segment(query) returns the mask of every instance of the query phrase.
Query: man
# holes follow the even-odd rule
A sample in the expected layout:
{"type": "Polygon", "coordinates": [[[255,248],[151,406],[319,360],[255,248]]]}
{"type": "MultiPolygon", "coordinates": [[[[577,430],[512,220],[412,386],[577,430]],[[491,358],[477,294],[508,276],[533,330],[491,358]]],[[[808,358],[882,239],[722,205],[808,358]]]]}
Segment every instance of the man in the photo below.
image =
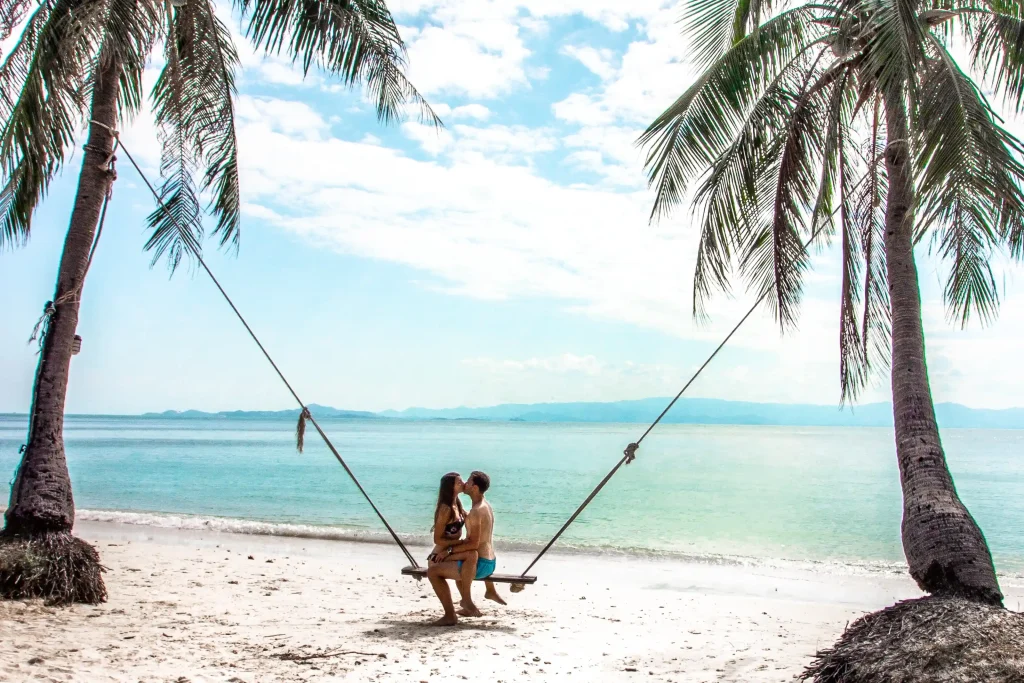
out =
{"type": "MultiPolygon", "coordinates": [[[[473,580],[483,580],[492,575],[496,567],[496,558],[493,548],[494,517],[492,508],[485,499],[485,495],[491,484],[487,474],[474,470],[464,485],[463,491],[471,498],[473,505],[466,519],[467,538],[459,544],[449,547],[446,552],[439,553],[428,569],[427,576],[444,609],[444,616],[434,624],[447,627],[458,622],[457,614],[468,617],[482,616],[472,599],[471,588],[473,580]],[[456,581],[460,594],[460,610],[456,613],[450,588],[448,584],[448,579],[456,581]]],[[[485,598],[505,605],[504,601],[498,594],[493,583],[487,580],[485,598]]]]}

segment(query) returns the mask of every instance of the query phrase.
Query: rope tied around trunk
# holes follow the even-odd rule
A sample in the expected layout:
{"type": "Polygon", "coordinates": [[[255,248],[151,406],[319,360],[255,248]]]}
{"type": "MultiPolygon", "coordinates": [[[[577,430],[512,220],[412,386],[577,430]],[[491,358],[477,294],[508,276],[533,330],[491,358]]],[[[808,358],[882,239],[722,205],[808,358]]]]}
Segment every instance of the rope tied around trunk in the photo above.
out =
{"type": "Polygon", "coordinates": [[[83,149],[107,155],[104,161],[99,167],[109,175],[109,182],[105,193],[97,228],[89,252],[85,268],[78,286],[52,301],[47,301],[44,305],[42,314],[35,324],[27,344],[38,341],[38,347],[37,354],[41,352],[50,328],[50,323],[59,306],[69,303],[80,303],[79,296],[84,285],[85,277],[91,266],[104,225],[109,201],[112,197],[114,183],[117,179],[116,162],[116,151],[120,143],[118,131],[95,121],[91,121],[102,126],[111,132],[114,142],[113,146],[109,151],[87,143],[83,145],[83,149]]]}

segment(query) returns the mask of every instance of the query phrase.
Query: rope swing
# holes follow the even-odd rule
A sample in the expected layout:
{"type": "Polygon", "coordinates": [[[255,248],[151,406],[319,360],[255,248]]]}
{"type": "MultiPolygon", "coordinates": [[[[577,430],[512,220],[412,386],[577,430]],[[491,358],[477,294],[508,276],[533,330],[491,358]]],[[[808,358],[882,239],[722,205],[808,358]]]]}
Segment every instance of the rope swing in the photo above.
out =
{"type": "MultiPolygon", "coordinates": [[[[202,257],[199,247],[168,210],[156,191],[119,137],[117,130],[96,121],[91,122],[110,131],[115,141],[110,160],[118,148],[122,149],[130,162],[151,192],[159,207],[171,220],[187,248],[204,270],[299,406],[300,412],[296,430],[296,444],[299,452],[303,452],[306,423],[310,423],[369,504],[410,563],[401,573],[420,579],[426,575],[426,569],[419,565],[405,544],[375,504],[355,475],[251,328],[202,257]]],[[[522,591],[525,585],[536,583],[536,577],[527,575],[619,470],[622,466],[632,463],[636,458],[640,445],[765,299],[770,291],[765,290],[664,409],[635,442],[628,444],[619,460],[523,571],[517,575],[491,575],[487,580],[511,584],[512,592],[522,591]]],[[[792,268],[798,259],[803,256],[828,221],[821,221],[785,269],[792,268]]],[[[103,214],[107,213],[105,201],[103,214]]]]}

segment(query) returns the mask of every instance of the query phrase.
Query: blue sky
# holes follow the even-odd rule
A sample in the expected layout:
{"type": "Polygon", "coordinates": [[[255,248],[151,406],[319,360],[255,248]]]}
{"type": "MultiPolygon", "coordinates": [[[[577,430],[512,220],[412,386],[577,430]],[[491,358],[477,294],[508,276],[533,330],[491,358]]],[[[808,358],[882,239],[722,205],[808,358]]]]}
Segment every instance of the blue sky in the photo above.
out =
{"type": "MultiPolygon", "coordinates": [[[[673,5],[651,0],[624,3],[607,0],[400,0],[390,3],[410,48],[410,76],[446,121],[441,133],[412,120],[383,129],[364,100],[315,73],[304,79],[286,60],[257,57],[237,38],[242,56],[238,116],[244,211],[241,252],[235,258],[207,249],[215,271],[306,401],[357,409],[486,405],[506,401],[609,400],[673,394],[749,304],[746,295],[713,299],[711,325],[698,326],[690,318],[690,285],[697,236],[690,209],[652,227],[637,135],[694,78],[673,5]]],[[[290,398],[204,275],[179,272],[172,280],[142,252],[151,199],[123,158],[107,225],[86,285],[80,327],[84,351],[73,360],[69,412],[126,413],[168,409],[272,409],[290,407],[290,398]]],[[[783,337],[763,313],[754,318],[690,391],[695,397],[838,404],[838,272],[833,253],[824,253],[809,280],[799,331],[783,337]]],[[[943,268],[922,251],[920,258],[933,388],[936,398],[982,407],[1020,406],[1024,372],[1013,361],[1024,322],[1018,271],[1007,269],[1004,309],[996,325],[962,332],[946,323],[941,298],[943,268]]],[[[51,292],[81,157],[77,152],[37,213],[29,246],[0,253],[0,411],[27,411],[36,355],[25,341],[51,292]]],[[[145,113],[124,132],[125,142],[154,178],[160,157],[151,117],[145,113]]],[[[863,400],[885,399],[889,384],[884,376],[863,400]]]]}

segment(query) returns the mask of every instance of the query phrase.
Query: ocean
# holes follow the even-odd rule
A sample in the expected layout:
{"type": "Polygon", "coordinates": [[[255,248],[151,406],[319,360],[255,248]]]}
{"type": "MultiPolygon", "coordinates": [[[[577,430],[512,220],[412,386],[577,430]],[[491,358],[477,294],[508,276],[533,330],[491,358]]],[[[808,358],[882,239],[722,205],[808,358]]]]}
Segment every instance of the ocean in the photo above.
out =
{"type": "MultiPolygon", "coordinates": [[[[900,539],[901,498],[891,429],[661,425],[645,440],[635,462],[620,471],[562,537],[560,551],[667,555],[707,563],[798,563],[823,567],[839,564],[852,571],[898,571],[903,561],[900,539]]],[[[269,534],[390,542],[382,525],[312,428],[307,429],[305,454],[295,452],[293,420],[68,417],[65,438],[79,519],[269,534]]],[[[489,473],[500,548],[533,549],[543,545],[621,456],[623,448],[642,433],[643,425],[340,419],[320,422],[392,526],[408,541],[427,542],[439,477],[448,471],[489,473]]],[[[943,430],[943,439],[958,491],[986,534],[1000,574],[1024,574],[1024,430],[943,430]]],[[[10,482],[27,429],[25,417],[0,416],[0,470],[10,482]]]]}

